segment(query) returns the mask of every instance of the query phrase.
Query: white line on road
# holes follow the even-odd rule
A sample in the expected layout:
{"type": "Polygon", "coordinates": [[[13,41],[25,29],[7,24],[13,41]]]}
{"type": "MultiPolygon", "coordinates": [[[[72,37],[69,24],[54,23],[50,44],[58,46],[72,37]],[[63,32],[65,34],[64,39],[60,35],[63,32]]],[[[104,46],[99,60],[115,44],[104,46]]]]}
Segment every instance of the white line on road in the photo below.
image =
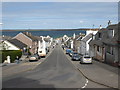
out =
{"type": "Polygon", "coordinates": [[[84,86],[80,88],[85,88],[86,87],[88,83],[88,79],[86,79],[86,82],[84,86]]]}

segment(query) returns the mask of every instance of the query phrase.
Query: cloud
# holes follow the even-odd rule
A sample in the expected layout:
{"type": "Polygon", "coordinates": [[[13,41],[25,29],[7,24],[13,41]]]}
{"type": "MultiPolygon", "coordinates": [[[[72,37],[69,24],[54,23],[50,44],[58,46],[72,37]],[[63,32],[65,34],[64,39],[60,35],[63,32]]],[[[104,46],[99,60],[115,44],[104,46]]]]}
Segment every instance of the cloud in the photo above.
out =
{"type": "Polygon", "coordinates": [[[85,22],[81,20],[80,23],[81,23],[85,22]]]}
{"type": "Polygon", "coordinates": [[[3,25],[3,23],[0,23],[0,25],[3,25]]]}

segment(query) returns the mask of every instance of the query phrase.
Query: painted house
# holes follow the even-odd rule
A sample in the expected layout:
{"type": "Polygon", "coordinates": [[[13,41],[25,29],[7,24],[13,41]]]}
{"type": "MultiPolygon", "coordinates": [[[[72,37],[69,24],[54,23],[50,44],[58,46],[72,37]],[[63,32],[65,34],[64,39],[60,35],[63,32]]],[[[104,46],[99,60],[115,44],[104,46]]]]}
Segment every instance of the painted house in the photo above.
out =
{"type": "Polygon", "coordinates": [[[85,37],[81,39],[80,44],[80,54],[85,55],[85,54],[89,54],[89,44],[88,44],[92,38],[93,34],[91,33],[85,36],[85,37]]]}
{"type": "Polygon", "coordinates": [[[105,48],[105,62],[112,64],[118,63],[119,61],[119,55],[120,53],[119,48],[120,50],[119,43],[116,41],[119,41],[119,38],[118,38],[120,34],[118,31],[118,24],[112,24],[114,25],[109,25],[107,28],[108,33],[106,34],[108,34],[108,38],[103,41],[105,48]]]}
{"type": "Polygon", "coordinates": [[[76,52],[80,53],[80,46],[79,48],[80,44],[81,39],[86,35],[84,35],[80,33],[79,35],[75,35],[75,32],[72,37],[69,38],[69,40],[67,40],[67,45],[68,47],[76,52]]]}
{"type": "Polygon", "coordinates": [[[86,31],[86,35],[81,39],[80,44],[80,49],[79,47],[80,51],[80,54],[85,55],[85,54],[89,54],[89,42],[93,39],[94,35],[99,31],[95,31],[89,30],[90,31],[86,31]]]}
{"type": "MultiPolygon", "coordinates": [[[[74,39],[73,40],[73,50],[76,52],[80,53],[80,47],[79,49],[81,39],[82,39],[81,35],[76,35],[74,39]]],[[[74,35],[73,34],[73,36],[74,36],[74,35]]]]}
{"type": "Polygon", "coordinates": [[[23,50],[26,46],[27,48],[27,45],[23,43],[16,39],[9,39],[11,40],[7,40],[0,42],[0,50],[23,50]]]}
{"type": "Polygon", "coordinates": [[[89,43],[90,48],[89,52],[90,56],[95,58],[96,59],[101,60],[99,61],[104,62],[105,54],[105,49],[103,43],[104,38],[107,38],[107,35],[106,35],[108,31],[105,29],[101,29],[96,33],[98,34],[94,35],[92,39],[89,43]]]}
{"type": "Polygon", "coordinates": [[[105,62],[111,64],[115,64],[119,62],[119,57],[120,49],[118,40],[119,41],[120,41],[119,38],[120,40],[119,35],[120,33],[118,31],[118,24],[111,24],[113,25],[109,25],[106,29],[102,29],[98,31],[98,32],[95,36],[93,40],[89,43],[90,45],[90,55],[96,59],[100,61],[105,62]]]}
{"type": "Polygon", "coordinates": [[[37,38],[30,33],[28,32],[23,32],[22,34],[22,32],[18,34],[14,37],[12,38],[15,39],[16,39],[27,45],[27,47],[30,51],[33,55],[34,54],[37,52],[38,42],[37,38]]]}
{"type": "Polygon", "coordinates": [[[53,40],[54,39],[49,36],[46,37],[44,37],[45,45],[46,43],[46,48],[49,48],[52,44],[53,40]]]}

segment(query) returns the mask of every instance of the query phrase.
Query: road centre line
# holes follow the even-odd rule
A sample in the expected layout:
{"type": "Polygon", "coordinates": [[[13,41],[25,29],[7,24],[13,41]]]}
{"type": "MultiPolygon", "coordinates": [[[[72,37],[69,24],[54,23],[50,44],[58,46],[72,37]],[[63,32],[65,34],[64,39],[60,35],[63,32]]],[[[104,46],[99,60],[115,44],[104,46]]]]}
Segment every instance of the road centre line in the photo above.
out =
{"type": "Polygon", "coordinates": [[[86,82],[84,86],[80,88],[85,88],[88,84],[88,79],[86,79],[86,82]]]}

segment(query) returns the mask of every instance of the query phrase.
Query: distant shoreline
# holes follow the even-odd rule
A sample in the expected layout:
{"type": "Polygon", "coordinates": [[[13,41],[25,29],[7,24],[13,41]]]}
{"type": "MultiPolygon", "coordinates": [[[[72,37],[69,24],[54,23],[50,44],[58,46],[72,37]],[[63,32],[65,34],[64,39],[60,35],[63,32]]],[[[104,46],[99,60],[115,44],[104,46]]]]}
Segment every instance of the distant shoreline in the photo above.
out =
{"type": "Polygon", "coordinates": [[[82,28],[78,29],[6,29],[0,30],[1,31],[72,31],[85,30],[85,31],[88,30],[92,30],[96,31],[100,29],[97,28],[93,29],[87,28],[82,28]]]}

